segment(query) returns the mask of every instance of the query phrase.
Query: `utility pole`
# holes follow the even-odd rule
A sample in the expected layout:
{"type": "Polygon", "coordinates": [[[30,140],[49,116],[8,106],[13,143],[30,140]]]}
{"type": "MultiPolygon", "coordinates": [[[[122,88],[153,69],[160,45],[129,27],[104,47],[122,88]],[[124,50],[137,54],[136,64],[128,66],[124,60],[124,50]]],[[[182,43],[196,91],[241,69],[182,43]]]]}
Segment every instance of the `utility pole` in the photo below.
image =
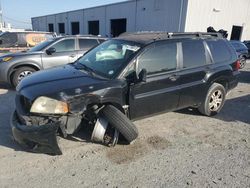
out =
{"type": "Polygon", "coordinates": [[[3,15],[2,11],[1,0],[0,1],[0,26],[4,27],[3,26],[3,15]]]}

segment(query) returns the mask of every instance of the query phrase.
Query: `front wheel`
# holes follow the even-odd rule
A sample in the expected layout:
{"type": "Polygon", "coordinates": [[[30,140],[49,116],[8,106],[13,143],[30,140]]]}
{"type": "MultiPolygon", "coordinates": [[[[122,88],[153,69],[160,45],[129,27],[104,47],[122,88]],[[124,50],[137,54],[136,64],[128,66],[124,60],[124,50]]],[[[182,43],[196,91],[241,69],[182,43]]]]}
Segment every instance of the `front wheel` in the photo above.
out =
{"type": "Polygon", "coordinates": [[[136,127],[123,113],[113,106],[109,105],[107,105],[107,106],[103,108],[101,112],[104,118],[115,128],[124,136],[129,143],[136,139],[138,136],[138,131],[136,127]]]}
{"type": "Polygon", "coordinates": [[[207,116],[211,116],[215,115],[220,112],[220,111],[224,105],[225,101],[226,93],[226,91],[223,85],[217,83],[213,83],[215,84],[212,84],[208,91],[208,92],[204,101],[198,108],[199,112],[207,116]]]}
{"type": "Polygon", "coordinates": [[[34,72],[36,71],[36,70],[30,67],[20,67],[22,68],[18,68],[14,73],[12,79],[12,83],[13,87],[16,87],[21,80],[26,77],[30,75],[34,72]]]}

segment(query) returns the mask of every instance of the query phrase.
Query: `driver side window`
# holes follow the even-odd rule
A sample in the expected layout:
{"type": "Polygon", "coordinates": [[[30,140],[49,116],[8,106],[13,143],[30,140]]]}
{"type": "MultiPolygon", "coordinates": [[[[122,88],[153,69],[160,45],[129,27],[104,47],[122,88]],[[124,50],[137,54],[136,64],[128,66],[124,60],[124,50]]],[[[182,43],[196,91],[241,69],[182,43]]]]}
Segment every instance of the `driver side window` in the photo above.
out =
{"type": "Polygon", "coordinates": [[[59,42],[52,46],[52,47],[56,49],[56,52],[65,52],[74,51],[75,49],[75,39],[66,39],[64,40],[63,40],[59,42]]]}
{"type": "Polygon", "coordinates": [[[141,56],[139,57],[138,62],[138,71],[139,73],[142,69],[146,69],[148,75],[151,75],[164,72],[176,70],[177,64],[177,43],[173,42],[169,43],[165,43],[161,42],[155,44],[150,48],[143,52],[141,56]]]}

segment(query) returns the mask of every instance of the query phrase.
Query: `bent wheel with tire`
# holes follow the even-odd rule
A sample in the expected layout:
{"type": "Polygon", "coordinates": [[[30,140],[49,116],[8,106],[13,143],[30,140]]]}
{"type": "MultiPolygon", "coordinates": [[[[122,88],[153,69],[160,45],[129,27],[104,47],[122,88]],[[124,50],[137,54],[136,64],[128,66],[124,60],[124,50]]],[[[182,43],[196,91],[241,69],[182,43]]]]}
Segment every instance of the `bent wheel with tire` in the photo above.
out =
{"type": "Polygon", "coordinates": [[[136,127],[123,113],[113,106],[111,105],[107,105],[102,109],[101,113],[106,120],[121,133],[124,137],[129,143],[136,139],[138,136],[138,131],[136,127]]]}
{"type": "Polygon", "coordinates": [[[225,102],[226,92],[225,88],[221,84],[215,83],[213,84],[212,84],[208,91],[208,92],[204,101],[199,107],[198,109],[200,112],[201,113],[207,116],[211,116],[215,115],[220,112],[225,102]]]}
{"type": "Polygon", "coordinates": [[[12,79],[12,84],[15,88],[21,80],[26,77],[30,75],[34,72],[37,71],[33,68],[29,67],[20,67],[22,68],[18,68],[14,73],[12,79]]]}

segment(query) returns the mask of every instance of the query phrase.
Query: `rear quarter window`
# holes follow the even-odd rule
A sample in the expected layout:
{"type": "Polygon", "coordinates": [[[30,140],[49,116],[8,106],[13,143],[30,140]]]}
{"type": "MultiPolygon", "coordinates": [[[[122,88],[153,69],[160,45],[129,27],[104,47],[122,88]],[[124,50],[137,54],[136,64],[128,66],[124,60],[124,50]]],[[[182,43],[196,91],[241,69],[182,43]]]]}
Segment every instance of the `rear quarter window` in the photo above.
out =
{"type": "Polygon", "coordinates": [[[231,52],[228,46],[224,40],[209,40],[207,41],[206,41],[211,52],[211,54],[215,63],[225,62],[231,60],[232,56],[231,52]]]}

